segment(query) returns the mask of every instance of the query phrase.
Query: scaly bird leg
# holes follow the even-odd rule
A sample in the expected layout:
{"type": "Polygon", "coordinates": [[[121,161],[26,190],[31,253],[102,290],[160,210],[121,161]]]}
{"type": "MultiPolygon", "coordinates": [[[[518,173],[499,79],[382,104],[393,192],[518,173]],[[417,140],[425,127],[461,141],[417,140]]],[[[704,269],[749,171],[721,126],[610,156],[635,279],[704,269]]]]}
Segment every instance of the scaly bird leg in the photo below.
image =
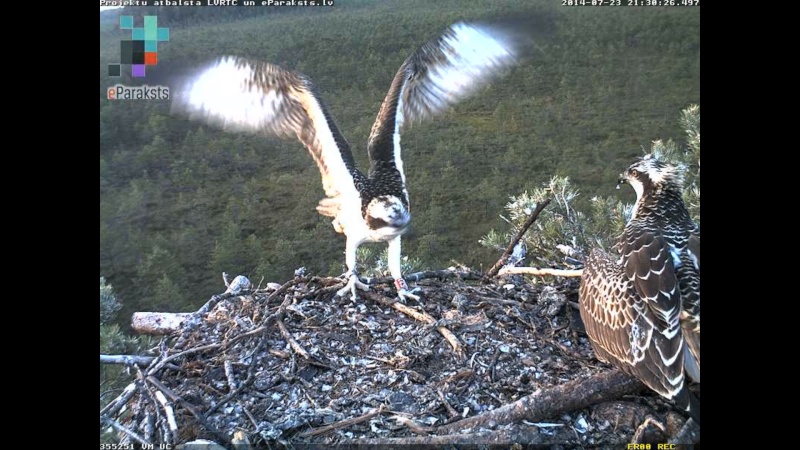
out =
{"type": "Polygon", "coordinates": [[[352,300],[354,301],[358,298],[356,292],[356,288],[360,289],[364,291],[369,291],[369,285],[363,283],[358,279],[358,275],[352,270],[349,274],[349,280],[347,284],[341,289],[337,291],[337,296],[345,296],[349,291],[352,296],[352,300]]]}
{"type": "Polygon", "coordinates": [[[389,242],[388,253],[388,263],[391,274],[394,279],[394,283],[397,290],[398,297],[403,301],[409,298],[419,301],[420,297],[414,293],[421,292],[421,288],[416,288],[410,291],[408,289],[408,285],[402,276],[400,264],[401,246],[401,237],[397,236],[389,242]]]}
{"type": "Polygon", "coordinates": [[[345,287],[337,291],[337,296],[345,296],[349,290],[354,301],[357,299],[356,288],[366,291],[369,290],[369,286],[359,281],[356,271],[356,249],[359,244],[348,237],[346,244],[346,263],[349,271],[345,274],[349,279],[345,287]]]}

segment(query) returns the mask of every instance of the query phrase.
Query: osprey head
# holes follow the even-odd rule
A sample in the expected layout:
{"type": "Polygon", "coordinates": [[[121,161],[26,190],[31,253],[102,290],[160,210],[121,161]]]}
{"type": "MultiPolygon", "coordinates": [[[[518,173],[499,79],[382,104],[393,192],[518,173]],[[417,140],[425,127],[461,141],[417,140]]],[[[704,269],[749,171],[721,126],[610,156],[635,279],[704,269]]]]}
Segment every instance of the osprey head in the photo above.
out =
{"type": "Polygon", "coordinates": [[[393,195],[383,195],[373,198],[368,204],[365,211],[365,219],[370,229],[377,230],[388,228],[386,232],[396,235],[398,231],[403,231],[408,225],[410,221],[410,214],[408,208],[401,199],[393,195]]]}
{"type": "Polygon", "coordinates": [[[659,191],[668,188],[675,188],[680,190],[682,183],[682,174],[678,168],[670,164],[658,160],[652,154],[648,154],[634,162],[624,173],[620,174],[617,189],[622,183],[627,183],[631,185],[635,191],[639,200],[645,192],[659,191]]]}

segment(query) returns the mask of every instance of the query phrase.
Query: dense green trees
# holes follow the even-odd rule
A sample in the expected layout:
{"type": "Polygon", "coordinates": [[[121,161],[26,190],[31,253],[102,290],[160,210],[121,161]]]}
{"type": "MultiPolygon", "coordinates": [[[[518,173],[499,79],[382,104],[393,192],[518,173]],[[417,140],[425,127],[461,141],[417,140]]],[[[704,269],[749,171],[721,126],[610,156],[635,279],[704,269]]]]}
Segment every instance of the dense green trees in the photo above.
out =
{"type": "MultiPolygon", "coordinates": [[[[378,108],[398,66],[411,51],[454,21],[511,17],[515,25],[532,37],[532,49],[508,75],[434,121],[414,125],[402,138],[413,217],[412,228],[403,242],[404,254],[426,267],[448,266],[452,260],[484,268],[496,261],[497,252],[477,244],[498,222],[509,195],[544,187],[554,175],[567,176],[582,193],[575,208],[585,207],[592,196],[607,196],[613,191],[615,176],[655,138],[683,135],[674,115],[688,104],[699,102],[699,8],[561,8],[555,4],[520,1],[337,1],[335,8],[232,8],[221,15],[217,8],[126,10],[125,15],[159,14],[159,25],[170,27],[170,41],[159,46],[159,64],[194,64],[221,54],[237,54],[272,61],[308,74],[316,82],[363,169],[367,167],[365,143],[378,108]]],[[[124,326],[132,310],[188,310],[223,290],[219,272],[248,275],[254,282],[283,281],[302,265],[314,273],[337,275],[342,272],[344,240],[314,208],[323,194],[318,172],[301,143],[230,134],[170,115],[168,102],[107,101],[104,89],[118,82],[135,84],[129,77],[107,78],[106,64],[118,61],[118,41],[124,34],[101,17],[100,78],[100,273],[112,283],[123,306],[118,321],[124,326]]]]}

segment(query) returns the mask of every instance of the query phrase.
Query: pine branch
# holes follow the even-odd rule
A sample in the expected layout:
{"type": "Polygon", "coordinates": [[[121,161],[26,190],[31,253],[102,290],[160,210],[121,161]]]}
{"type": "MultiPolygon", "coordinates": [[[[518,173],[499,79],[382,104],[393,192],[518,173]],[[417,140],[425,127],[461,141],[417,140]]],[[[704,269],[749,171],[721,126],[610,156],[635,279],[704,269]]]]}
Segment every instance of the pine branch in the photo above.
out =
{"type": "Polygon", "coordinates": [[[514,248],[526,232],[539,216],[542,210],[552,201],[548,198],[538,204],[536,208],[531,214],[512,240],[503,254],[500,258],[487,272],[484,277],[484,281],[487,281],[495,276],[501,267],[507,262],[508,258],[512,253],[514,248]]]}

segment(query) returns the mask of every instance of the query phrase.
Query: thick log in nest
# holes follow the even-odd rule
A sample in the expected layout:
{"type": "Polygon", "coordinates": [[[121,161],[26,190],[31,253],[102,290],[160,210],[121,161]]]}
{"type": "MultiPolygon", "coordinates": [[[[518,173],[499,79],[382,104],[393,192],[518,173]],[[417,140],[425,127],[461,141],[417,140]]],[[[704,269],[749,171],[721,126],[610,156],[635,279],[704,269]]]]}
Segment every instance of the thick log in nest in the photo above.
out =
{"type": "Polygon", "coordinates": [[[391,284],[377,284],[357,301],[334,297],[340,278],[300,277],[268,290],[228,292],[215,296],[162,340],[158,354],[129,358],[116,356],[108,361],[129,363],[136,379],[100,411],[101,429],[112,429],[124,442],[174,445],[205,438],[230,447],[243,438],[258,448],[285,448],[339,444],[371,446],[424,445],[480,445],[499,448],[519,444],[586,446],[620,446],[631,442],[638,427],[648,418],[675,426],[649,432],[643,441],[666,444],[671,438],[700,435],[685,432],[685,417],[666,401],[595,359],[576,310],[578,278],[559,279],[559,285],[528,284],[519,275],[481,283],[482,275],[469,271],[443,270],[416,274],[416,285],[423,289],[420,302],[397,303],[391,284]]]}

